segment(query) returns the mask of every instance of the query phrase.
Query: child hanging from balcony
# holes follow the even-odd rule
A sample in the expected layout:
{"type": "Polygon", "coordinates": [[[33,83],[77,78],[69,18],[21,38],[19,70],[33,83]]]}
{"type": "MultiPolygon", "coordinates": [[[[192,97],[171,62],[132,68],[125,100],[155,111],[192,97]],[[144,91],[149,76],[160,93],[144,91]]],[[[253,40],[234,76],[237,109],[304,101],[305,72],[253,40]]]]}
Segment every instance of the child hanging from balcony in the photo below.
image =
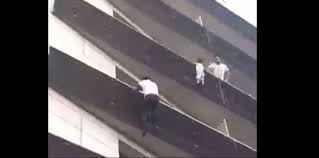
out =
{"type": "Polygon", "coordinates": [[[203,61],[202,59],[198,59],[196,63],[195,62],[196,71],[196,75],[195,80],[196,78],[196,84],[199,86],[204,85],[204,80],[205,74],[204,70],[203,61]]]}

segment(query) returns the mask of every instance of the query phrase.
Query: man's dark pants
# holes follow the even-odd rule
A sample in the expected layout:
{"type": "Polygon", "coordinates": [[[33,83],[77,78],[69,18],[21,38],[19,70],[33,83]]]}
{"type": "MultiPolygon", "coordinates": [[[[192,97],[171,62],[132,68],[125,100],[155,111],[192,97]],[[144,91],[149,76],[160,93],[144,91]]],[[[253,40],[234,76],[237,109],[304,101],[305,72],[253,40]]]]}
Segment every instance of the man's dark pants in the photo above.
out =
{"type": "MultiPolygon", "coordinates": [[[[153,94],[149,94],[144,97],[144,101],[142,105],[141,106],[141,117],[144,127],[144,128],[149,129],[153,128],[153,127],[157,126],[156,120],[154,116],[154,113],[158,106],[159,102],[159,98],[158,96],[153,94]]],[[[145,134],[146,133],[142,134],[145,135],[145,134]]]]}

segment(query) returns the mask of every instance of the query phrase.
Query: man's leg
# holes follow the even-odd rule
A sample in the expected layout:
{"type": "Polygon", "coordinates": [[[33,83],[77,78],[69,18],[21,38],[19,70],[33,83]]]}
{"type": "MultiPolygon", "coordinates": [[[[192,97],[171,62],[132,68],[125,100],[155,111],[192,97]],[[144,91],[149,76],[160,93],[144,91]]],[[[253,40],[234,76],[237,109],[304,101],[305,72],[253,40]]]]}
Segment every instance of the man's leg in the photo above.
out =
{"type": "Polygon", "coordinates": [[[147,130],[151,127],[150,118],[150,114],[151,110],[149,106],[149,103],[150,101],[148,97],[145,97],[144,100],[143,104],[141,108],[141,115],[140,113],[142,122],[143,130],[142,137],[143,137],[147,134],[147,130]]]}
{"type": "Polygon", "coordinates": [[[151,122],[152,108],[152,101],[153,103],[152,97],[151,95],[147,95],[146,97],[145,95],[145,101],[146,115],[146,120],[149,125],[151,122]]]}
{"type": "Polygon", "coordinates": [[[159,102],[159,97],[156,95],[151,95],[150,104],[151,109],[150,116],[151,121],[150,119],[152,126],[153,126],[157,128],[159,128],[158,125],[155,114],[155,112],[158,106],[159,102]]]}
{"type": "Polygon", "coordinates": [[[196,85],[199,86],[201,85],[201,81],[200,77],[202,77],[198,74],[197,73],[195,78],[196,80],[196,85]]]}
{"type": "Polygon", "coordinates": [[[203,86],[204,84],[204,79],[205,75],[203,74],[201,77],[201,82],[203,86]]]}

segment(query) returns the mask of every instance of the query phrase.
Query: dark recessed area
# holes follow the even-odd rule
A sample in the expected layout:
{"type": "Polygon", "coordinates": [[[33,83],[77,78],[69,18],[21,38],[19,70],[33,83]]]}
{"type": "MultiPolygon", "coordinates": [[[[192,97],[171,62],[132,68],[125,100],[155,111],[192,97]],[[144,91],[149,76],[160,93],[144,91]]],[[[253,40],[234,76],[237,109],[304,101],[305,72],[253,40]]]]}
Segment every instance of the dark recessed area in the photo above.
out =
{"type": "Polygon", "coordinates": [[[84,148],[68,141],[52,134],[48,133],[48,157],[51,158],[58,158],[56,157],[63,158],[76,158],[74,157],[83,158],[93,157],[96,158],[106,158],[98,154],[84,148]]]}

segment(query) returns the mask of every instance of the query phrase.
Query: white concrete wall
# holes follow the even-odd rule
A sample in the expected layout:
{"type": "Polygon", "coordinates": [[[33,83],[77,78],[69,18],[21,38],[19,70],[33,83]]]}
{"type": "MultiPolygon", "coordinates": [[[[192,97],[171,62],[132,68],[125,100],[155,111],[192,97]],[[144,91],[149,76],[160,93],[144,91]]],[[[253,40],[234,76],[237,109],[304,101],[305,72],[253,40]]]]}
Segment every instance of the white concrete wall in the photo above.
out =
{"type": "Polygon", "coordinates": [[[119,157],[119,152],[118,137],[117,132],[112,129],[98,120],[93,116],[75,105],[59,94],[51,89],[48,90],[49,96],[49,133],[60,137],[83,147],[106,157],[119,157]]]}
{"type": "Polygon", "coordinates": [[[115,65],[112,60],[108,57],[99,49],[80,35],[75,31],[64,23],[59,19],[50,13],[49,16],[49,45],[63,52],[84,63],[91,67],[92,67],[110,76],[115,78],[116,72],[115,65]]]}
{"type": "MultiPolygon", "coordinates": [[[[53,134],[85,148],[107,157],[119,157],[118,134],[112,129],[95,118],[91,115],[72,103],[62,96],[50,89],[49,90],[49,110],[48,114],[49,126],[48,132],[53,134]]],[[[114,62],[100,50],[52,14],[54,4],[54,0],[49,0],[49,45],[67,54],[91,67],[96,69],[101,72],[115,78],[116,74],[116,70],[114,62]]],[[[97,8],[110,15],[113,16],[113,10],[109,5],[102,0],[84,0],[97,8]]]]}

